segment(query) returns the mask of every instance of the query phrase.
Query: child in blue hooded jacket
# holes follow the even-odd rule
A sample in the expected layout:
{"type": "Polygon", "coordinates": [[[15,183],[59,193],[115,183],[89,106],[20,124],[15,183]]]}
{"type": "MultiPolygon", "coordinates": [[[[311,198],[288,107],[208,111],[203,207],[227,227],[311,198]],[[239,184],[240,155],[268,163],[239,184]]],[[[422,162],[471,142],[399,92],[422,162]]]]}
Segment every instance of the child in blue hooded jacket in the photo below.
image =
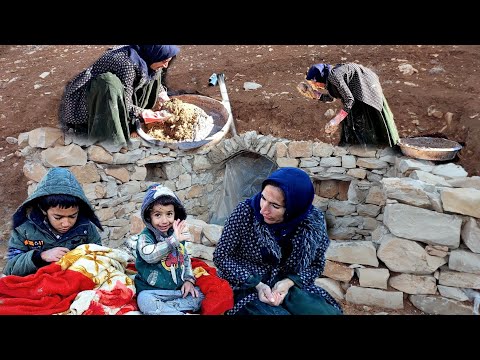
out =
{"type": "Polygon", "coordinates": [[[141,207],[141,216],[146,226],[139,236],[137,246],[136,268],[138,272],[135,277],[135,284],[137,292],[137,301],[140,311],[147,315],[181,315],[198,311],[204,296],[199,288],[195,286],[195,280],[189,255],[185,249],[184,242],[190,238],[186,222],[186,211],[177,196],[168,188],[157,183],[148,189],[141,207]]]}
{"type": "Polygon", "coordinates": [[[38,184],[35,190],[19,207],[13,215],[13,228],[8,245],[8,261],[3,271],[4,275],[18,275],[23,276],[34,273],[40,268],[58,260],[69,251],[82,244],[93,243],[101,245],[101,238],[96,228],[103,230],[99,220],[81,186],[73,174],[67,168],[51,168],[38,184]]]}

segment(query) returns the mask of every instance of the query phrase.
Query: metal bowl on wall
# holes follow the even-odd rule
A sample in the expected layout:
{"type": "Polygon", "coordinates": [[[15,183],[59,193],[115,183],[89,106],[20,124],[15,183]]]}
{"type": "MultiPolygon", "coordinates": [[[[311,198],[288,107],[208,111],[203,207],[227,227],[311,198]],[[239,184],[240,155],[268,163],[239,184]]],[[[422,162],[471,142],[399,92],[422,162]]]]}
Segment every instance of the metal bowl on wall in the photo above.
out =
{"type": "Polygon", "coordinates": [[[223,103],[212,98],[201,95],[189,94],[173,96],[171,98],[176,98],[186,103],[195,105],[202,109],[212,119],[208,119],[210,125],[205,133],[204,129],[198,134],[193,141],[167,142],[161,141],[148,135],[148,130],[142,119],[137,119],[135,124],[138,135],[146,141],[159,146],[166,146],[173,149],[186,150],[197,149],[206,145],[213,145],[219,142],[228,132],[233,120],[223,103]]]}
{"type": "Polygon", "coordinates": [[[400,138],[398,144],[403,154],[410,157],[418,159],[438,161],[446,161],[454,159],[458,151],[462,149],[462,146],[457,142],[443,138],[427,137],[414,137],[412,138],[400,138]]]}

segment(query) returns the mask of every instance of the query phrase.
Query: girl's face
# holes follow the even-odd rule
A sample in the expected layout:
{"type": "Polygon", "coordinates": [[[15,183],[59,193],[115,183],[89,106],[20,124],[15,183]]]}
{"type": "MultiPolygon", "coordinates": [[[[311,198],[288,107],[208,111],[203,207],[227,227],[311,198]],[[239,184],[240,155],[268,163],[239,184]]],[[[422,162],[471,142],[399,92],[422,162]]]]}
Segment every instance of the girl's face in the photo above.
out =
{"type": "Polygon", "coordinates": [[[163,205],[157,204],[153,206],[153,207],[150,213],[150,220],[153,227],[165,234],[172,226],[175,219],[174,204],[167,205],[163,205]]]}
{"type": "Polygon", "coordinates": [[[286,209],[285,206],[285,201],[283,191],[279,188],[271,185],[267,185],[263,190],[260,202],[260,213],[263,215],[265,223],[270,224],[275,224],[283,222],[286,209]]]}
{"type": "Polygon", "coordinates": [[[152,70],[156,71],[161,68],[167,68],[172,58],[168,58],[164,60],[163,61],[157,62],[151,64],[150,67],[152,70]]]}
{"type": "Polygon", "coordinates": [[[77,220],[80,207],[76,206],[68,208],[63,208],[56,206],[48,209],[46,213],[48,220],[52,227],[60,234],[64,234],[70,230],[75,224],[77,220]]]}

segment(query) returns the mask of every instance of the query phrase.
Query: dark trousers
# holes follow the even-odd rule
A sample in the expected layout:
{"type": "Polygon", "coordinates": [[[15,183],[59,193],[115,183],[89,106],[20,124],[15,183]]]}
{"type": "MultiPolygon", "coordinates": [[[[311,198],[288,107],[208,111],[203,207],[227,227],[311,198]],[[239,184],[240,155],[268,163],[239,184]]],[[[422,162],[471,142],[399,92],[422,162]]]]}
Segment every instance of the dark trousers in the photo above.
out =
{"type": "Polygon", "coordinates": [[[283,303],[278,306],[272,306],[262,302],[258,299],[249,302],[240,310],[235,315],[342,315],[341,311],[330,304],[320,295],[310,293],[303,290],[296,286],[292,286],[289,291],[284,300],[283,303]]]}

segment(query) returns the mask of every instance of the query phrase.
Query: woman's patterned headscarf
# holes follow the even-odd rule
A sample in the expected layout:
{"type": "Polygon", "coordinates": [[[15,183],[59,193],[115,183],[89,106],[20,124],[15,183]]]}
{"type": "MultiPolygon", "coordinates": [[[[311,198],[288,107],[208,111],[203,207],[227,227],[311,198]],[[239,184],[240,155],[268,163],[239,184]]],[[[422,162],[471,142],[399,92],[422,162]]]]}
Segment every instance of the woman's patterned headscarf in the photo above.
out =
{"type": "Polygon", "coordinates": [[[174,56],[179,52],[179,48],[174,45],[130,45],[146,63],[148,67],[149,66],[154,63],[163,61],[174,56]]]}
{"type": "Polygon", "coordinates": [[[138,64],[142,70],[143,73],[147,74],[151,77],[156,73],[150,67],[153,63],[160,62],[169,58],[176,56],[180,50],[177,46],[173,45],[130,45],[130,58],[133,62],[138,64]]]}
{"type": "Polygon", "coordinates": [[[306,80],[313,80],[321,83],[326,84],[328,76],[332,67],[332,65],[328,64],[321,63],[311,66],[307,73],[306,78],[306,80]]]}

